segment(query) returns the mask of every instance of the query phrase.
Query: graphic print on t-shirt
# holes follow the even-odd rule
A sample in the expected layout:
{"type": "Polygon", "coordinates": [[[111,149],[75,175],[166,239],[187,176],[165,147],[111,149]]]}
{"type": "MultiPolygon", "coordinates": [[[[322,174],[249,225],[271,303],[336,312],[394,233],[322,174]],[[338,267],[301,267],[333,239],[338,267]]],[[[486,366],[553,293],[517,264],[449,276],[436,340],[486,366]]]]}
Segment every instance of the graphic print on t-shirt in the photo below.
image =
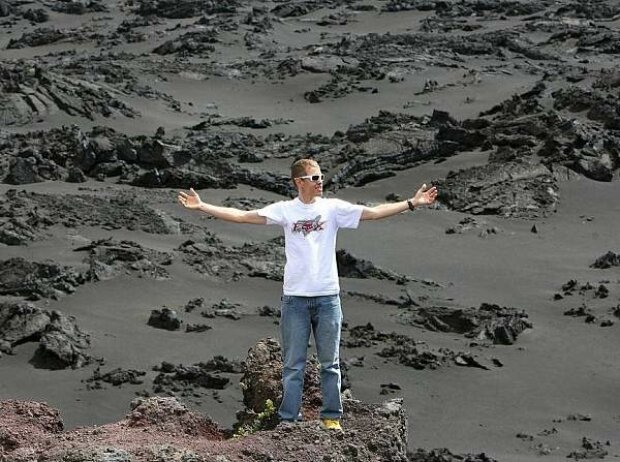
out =
{"type": "Polygon", "coordinates": [[[297,233],[301,232],[304,236],[304,237],[314,231],[320,231],[324,229],[323,227],[326,221],[320,222],[321,215],[317,215],[313,220],[299,220],[293,224],[292,232],[297,233]]]}

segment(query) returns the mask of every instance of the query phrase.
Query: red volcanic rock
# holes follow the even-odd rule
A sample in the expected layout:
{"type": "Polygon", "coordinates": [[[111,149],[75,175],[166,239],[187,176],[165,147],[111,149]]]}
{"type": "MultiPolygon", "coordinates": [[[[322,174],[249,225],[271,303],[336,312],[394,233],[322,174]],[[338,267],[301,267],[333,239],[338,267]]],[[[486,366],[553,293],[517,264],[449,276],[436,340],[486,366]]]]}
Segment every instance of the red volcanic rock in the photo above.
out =
{"type": "MultiPolygon", "coordinates": [[[[136,462],[159,460],[172,460],[214,462],[248,461],[313,462],[320,460],[392,461],[407,462],[407,418],[400,399],[391,400],[379,405],[369,405],[350,399],[344,401],[343,432],[322,429],[311,408],[317,405],[316,390],[310,389],[306,420],[294,425],[278,425],[268,430],[253,430],[246,436],[228,438],[229,432],[223,430],[208,417],[191,411],[175,398],[165,397],[139,398],[131,402],[131,412],[121,421],[96,427],[83,427],[65,432],[58,411],[43,403],[15,401],[0,401],[0,461],[6,462],[70,460],[74,462],[125,460],[136,462]]],[[[278,400],[279,386],[278,372],[281,368],[278,343],[270,339],[260,340],[249,353],[242,388],[245,394],[246,416],[256,415],[257,407],[267,399],[278,400]]],[[[312,365],[307,369],[315,388],[316,365],[312,365]]]]}

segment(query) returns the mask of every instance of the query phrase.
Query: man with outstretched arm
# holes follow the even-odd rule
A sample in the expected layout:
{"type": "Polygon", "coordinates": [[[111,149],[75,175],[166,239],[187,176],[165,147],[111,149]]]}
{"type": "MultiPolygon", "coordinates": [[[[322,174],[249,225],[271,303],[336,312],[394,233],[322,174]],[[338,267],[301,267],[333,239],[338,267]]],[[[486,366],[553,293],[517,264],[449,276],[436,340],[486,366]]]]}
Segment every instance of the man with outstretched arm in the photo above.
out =
{"type": "Polygon", "coordinates": [[[299,195],[291,200],[277,202],[257,210],[245,211],[234,208],[217,206],[203,202],[194,190],[179,193],[178,200],[186,208],[201,211],[230,222],[254,224],[277,224],[284,228],[286,262],[285,266],[280,326],[283,366],[283,395],[278,414],[282,421],[301,420],[301,407],[308,341],[313,331],[319,361],[322,402],[320,418],[324,427],[330,429],[341,429],[342,404],[340,395],[341,379],[339,364],[339,349],[342,319],[335,248],[338,228],[357,228],[360,220],[375,220],[389,217],[422,205],[431,205],[437,198],[437,188],[423,185],[412,198],[400,202],[383,204],[372,207],[357,205],[339,199],[322,197],[324,177],[317,162],[311,159],[300,159],[292,164],[291,177],[299,195]]]}

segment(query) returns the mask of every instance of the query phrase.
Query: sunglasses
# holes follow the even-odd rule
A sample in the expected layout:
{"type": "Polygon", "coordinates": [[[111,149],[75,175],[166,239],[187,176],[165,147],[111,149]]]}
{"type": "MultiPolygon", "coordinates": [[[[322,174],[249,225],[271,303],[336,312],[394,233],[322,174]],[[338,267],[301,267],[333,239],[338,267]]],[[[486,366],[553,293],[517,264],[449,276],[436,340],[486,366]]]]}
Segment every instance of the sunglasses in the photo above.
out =
{"type": "Polygon", "coordinates": [[[318,175],[308,175],[297,177],[299,179],[309,180],[313,182],[323,181],[324,179],[324,175],[322,174],[318,175]]]}

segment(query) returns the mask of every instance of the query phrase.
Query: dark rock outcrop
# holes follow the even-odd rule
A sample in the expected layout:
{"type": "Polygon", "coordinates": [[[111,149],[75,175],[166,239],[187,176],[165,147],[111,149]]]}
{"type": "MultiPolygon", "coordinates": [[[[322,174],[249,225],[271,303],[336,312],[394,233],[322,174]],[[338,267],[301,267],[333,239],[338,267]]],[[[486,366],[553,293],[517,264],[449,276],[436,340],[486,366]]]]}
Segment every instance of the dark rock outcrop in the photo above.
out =
{"type": "Polygon", "coordinates": [[[52,10],[60,13],[69,14],[80,15],[88,13],[107,12],[109,11],[105,4],[95,0],[81,1],[70,0],[69,2],[65,1],[57,2],[52,5],[52,10]]]}
{"type": "Polygon", "coordinates": [[[63,266],[50,262],[30,262],[20,257],[0,261],[0,295],[13,295],[26,297],[31,300],[36,300],[40,298],[58,298],[62,295],[73,293],[79,285],[83,284],[86,280],[83,275],[69,267],[63,266]]]}
{"type": "Polygon", "coordinates": [[[189,18],[201,15],[223,14],[228,13],[235,13],[237,7],[239,3],[237,0],[160,0],[155,1],[147,0],[140,0],[137,2],[138,8],[135,12],[142,16],[149,16],[153,15],[165,18],[177,19],[184,18],[189,18]]]}
{"type": "Polygon", "coordinates": [[[187,366],[180,365],[176,366],[170,363],[165,362],[155,369],[160,372],[155,378],[153,382],[153,389],[154,393],[177,394],[181,396],[197,396],[203,389],[224,389],[230,382],[230,378],[221,375],[221,372],[239,372],[239,368],[235,368],[229,363],[225,362],[220,359],[220,361],[213,360],[206,363],[199,363],[187,366]]]}
{"type": "Polygon", "coordinates": [[[234,320],[240,320],[245,310],[245,308],[240,304],[231,302],[224,298],[223,300],[200,312],[201,316],[208,318],[222,317],[234,320]]]}
{"type": "Polygon", "coordinates": [[[486,223],[480,221],[473,217],[469,216],[459,221],[458,225],[446,229],[446,234],[466,234],[472,232],[476,232],[479,237],[485,238],[492,235],[500,234],[502,231],[498,226],[486,226],[486,223]]]}
{"type": "Polygon", "coordinates": [[[550,170],[540,164],[515,162],[506,164],[489,164],[483,167],[474,167],[454,173],[444,180],[436,182],[439,193],[439,200],[453,209],[477,215],[486,214],[527,218],[545,217],[555,210],[558,200],[557,186],[550,170]]]}
{"type": "Polygon", "coordinates": [[[509,345],[514,343],[519,335],[526,329],[532,328],[532,323],[527,319],[527,315],[524,311],[513,308],[502,307],[492,304],[484,303],[478,308],[462,309],[458,308],[440,307],[417,308],[411,311],[409,322],[422,326],[432,331],[449,332],[455,332],[479,340],[488,340],[495,344],[509,345]]]}
{"type": "MultiPolygon", "coordinates": [[[[138,112],[119,99],[116,94],[100,84],[88,82],[78,78],[70,78],[58,72],[37,65],[22,63],[0,64],[0,88],[8,97],[1,100],[0,105],[3,115],[3,124],[8,125],[24,125],[47,117],[51,114],[61,111],[70,116],[80,116],[94,121],[94,113],[107,117],[118,114],[131,118],[138,116],[138,112]]],[[[15,47],[47,43],[67,38],[67,34],[52,30],[35,33],[9,45],[15,47]]]]}
{"type": "Polygon", "coordinates": [[[52,311],[42,310],[29,303],[16,303],[2,302],[0,306],[0,348],[6,353],[13,353],[13,348],[25,342],[38,342],[39,346],[30,362],[36,367],[49,369],[80,368],[90,363],[94,360],[86,351],[90,346],[90,336],[82,331],[75,323],[75,318],[69,317],[58,311],[52,311]]]}
{"type": "Polygon", "coordinates": [[[217,31],[212,30],[196,31],[189,32],[173,40],[167,41],[155,48],[152,52],[161,55],[168,55],[172,54],[183,55],[207,55],[211,53],[215,50],[213,44],[219,42],[217,35],[217,31]]]}
{"type": "MultiPolygon", "coordinates": [[[[131,404],[131,412],[120,422],[98,426],[95,433],[92,428],[84,427],[65,432],[58,412],[44,404],[18,401],[3,401],[0,419],[0,453],[6,461],[17,461],[27,454],[40,460],[107,460],[111,457],[140,462],[151,460],[200,460],[205,462],[273,460],[284,462],[321,460],[327,455],[334,460],[347,460],[352,457],[361,462],[407,461],[407,422],[401,399],[391,400],[378,405],[371,405],[345,398],[343,422],[347,432],[325,431],[311,418],[294,425],[272,425],[270,430],[258,428],[245,436],[225,440],[225,433],[210,419],[191,411],[174,397],[137,398],[131,404]]],[[[265,338],[252,348],[245,363],[242,387],[247,410],[262,410],[267,399],[276,400],[281,380],[281,362],[278,342],[265,338]]],[[[166,382],[165,376],[179,378],[179,383],[171,383],[170,387],[194,389],[204,383],[207,371],[217,370],[227,373],[240,371],[239,367],[224,358],[214,358],[212,362],[188,367],[161,364],[159,382],[166,382]]],[[[314,386],[318,387],[317,370],[313,368],[314,386]]]]}
{"type": "Polygon", "coordinates": [[[605,269],[613,267],[620,266],[620,254],[617,254],[611,251],[610,251],[605,254],[597,258],[595,262],[589,266],[593,268],[605,269]]]}
{"type": "Polygon", "coordinates": [[[0,0],[0,17],[7,17],[15,12],[15,8],[13,6],[11,2],[4,0],[0,0]]]}
{"type": "MultiPolygon", "coordinates": [[[[274,339],[267,338],[261,340],[248,351],[248,355],[244,365],[244,373],[239,383],[243,392],[245,409],[238,414],[238,419],[241,424],[251,421],[258,414],[264,411],[268,398],[277,408],[280,404],[282,397],[282,365],[280,344],[274,339]]],[[[306,365],[304,380],[303,412],[306,417],[317,417],[321,402],[319,378],[319,363],[315,360],[310,362],[306,365]]],[[[277,424],[276,415],[270,422],[265,424],[273,426],[277,424]]]]}
{"type": "Polygon", "coordinates": [[[372,347],[370,346],[380,347],[384,345],[377,353],[378,356],[405,366],[420,370],[427,369],[436,369],[446,365],[455,364],[460,366],[489,368],[479,363],[470,353],[457,352],[444,348],[434,351],[411,337],[393,332],[387,333],[376,330],[372,324],[355,326],[347,330],[341,342],[345,348],[372,347]]]}
{"type": "Polygon", "coordinates": [[[117,368],[105,373],[101,372],[100,367],[97,367],[93,373],[92,377],[86,378],[87,387],[90,389],[99,389],[103,388],[102,382],[110,384],[114,386],[120,386],[124,384],[138,385],[143,383],[143,378],[146,374],[146,372],[141,370],[117,368]]]}
{"type": "Polygon", "coordinates": [[[183,321],[178,318],[176,311],[166,308],[161,309],[163,310],[152,310],[147,324],[153,327],[170,331],[179,330],[183,321]]]}
{"type": "Polygon", "coordinates": [[[336,259],[338,267],[338,272],[341,277],[367,279],[365,278],[385,279],[403,283],[409,280],[408,276],[398,274],[392,271],[382,269],[374,265],[372,262],[358,258],[344,249],[339,249],[336,253],[336,259]]]}
{"type": "Polygon", "coordinates": [[[26,245],[31,241],[45,238],[47,229],[54,225],[64,225],[65,227],[94,226],[109,230],[125,228],[131,230],[138,230],[155,234],[182,234],[190,232],[196,228],[154,208],[145,201],[139,200],[132,196],[120,194],[109,197],[99,197],[92,195],[52,195],[12,190],[6,192],[4,200],[0,200],[0,242],[9,245],[26,245]]]}
{"type": "Polygon", "coordinates": [[[567,457],[577,460],[592,459],[604,459],[610,452],[605,448],[605,444],[591,439],[583,436],[582,441],[582,448],[579,450],[571,452],[567,457]]]}
{"type": "Polygon", "coordinates": [[[442,448],[430,450],[421,449],[421,448],[409,454],[409,462],[490,462],[499,462],[495,459],[488,456],[484,453],[476,454],[455,454],[446,448],[442,448]]]}
{"type": "Polygon", "coordinates": [[[215,238],[209,238],[203,243],[198,243],[191,241],[184,242],[179,249],[183,254],[184,261],[202,273],[227,280],[236,280],[243,276],[250,277],[260,277],[278,281],[282,280],[285,257],[282,238],[277,238],[264,243],[249,243],[239,247],[227,247],[218,242],[215,238]]]}
{"type": "Polygon", "coordinates": [[[157,279],[163,279],[168,278],[168,271],[163,267],[172,263],[172,255],[166,252],[162,252],[144,248],[135,242],[127,241],[116,241],[110,238],[96,241],[88,245],[73,249],[77,252],[87,251],[88,255],[85,260],[90,265],[86,275],[88,280],[95,281],[110,279],[122,274],[130,274],[142,277],[149,277],[157,279]]]}

